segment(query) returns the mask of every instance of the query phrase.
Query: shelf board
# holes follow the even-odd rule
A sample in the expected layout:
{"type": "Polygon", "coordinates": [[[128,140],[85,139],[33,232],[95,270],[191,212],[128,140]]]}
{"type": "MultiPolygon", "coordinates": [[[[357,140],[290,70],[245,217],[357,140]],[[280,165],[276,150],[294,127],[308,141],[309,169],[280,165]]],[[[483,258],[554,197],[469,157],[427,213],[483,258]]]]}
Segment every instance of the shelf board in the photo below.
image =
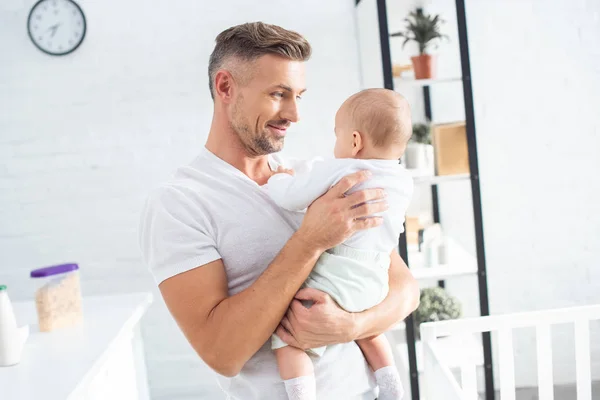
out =
{"type": "Polygon", "coordinates": [[[411,271],[415,279],[420,280],[443,280],[451,277],[460,276],[464,276],[473,275],[477,273],[477,268],[470,266],[460,266],[445,265],[441,266],[426,268],[411,268],[411,271]]]}
{"type": "Polygon", "coordinates": [[[409,247],[408,259],[411,272],[416,280],[441,280],[452,277],[460,276],[475,275],[478,271],[476,258],[470,254],[454,241],[449,239],[448,242],[448,263],[431,266],[424,266],[424,254],[415,249],[411,250],[409,247]]]}
{"type": "Polygon", "coordinates": [[[395,88],[405,86],[420,87],[431,86],[439,84],[458,82],[462,81],[461,77],[440,78],[432,79],[421,79],[407,78],[395,77],[393,81],[395,88]]]}
{"type": "Polygon", "coordinates": [[[412,176],[415,184],[418,185],[428,184],[431,185],[436,185],[448,182],[461,181],[470,179],[470,174],[466,173],[465,174],[447,175],[440,175],[442,176],[433,175],[429,172],[415,169],[407,169],[412,176]]]}

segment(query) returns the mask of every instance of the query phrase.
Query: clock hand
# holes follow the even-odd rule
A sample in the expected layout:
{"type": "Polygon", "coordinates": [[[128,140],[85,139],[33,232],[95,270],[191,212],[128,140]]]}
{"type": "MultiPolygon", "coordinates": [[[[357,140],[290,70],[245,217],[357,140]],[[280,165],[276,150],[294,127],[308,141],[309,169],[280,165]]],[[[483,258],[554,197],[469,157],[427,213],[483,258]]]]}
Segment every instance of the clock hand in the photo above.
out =
{"type": "Polygon", "coordinates": [[[57,24],[56,24],[50,27],[49,30],[52,30],[52,34],[51,37],[53,37],[56,33],[57,30],[60,25],[59,23],[57,24]]]}

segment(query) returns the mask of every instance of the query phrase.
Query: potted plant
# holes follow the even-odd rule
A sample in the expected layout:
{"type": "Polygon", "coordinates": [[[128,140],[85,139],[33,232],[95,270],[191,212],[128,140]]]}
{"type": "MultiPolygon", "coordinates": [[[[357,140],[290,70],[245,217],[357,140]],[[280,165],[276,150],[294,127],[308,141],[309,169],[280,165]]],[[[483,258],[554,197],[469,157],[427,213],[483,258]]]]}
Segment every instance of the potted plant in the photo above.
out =
{"type": "Polygon", "coordinates": [[[437,15],[433,15],[425,14],[421,8],[415,11],[411,12],[405,20],[407,24],[405,31],[395,33],[390,36],[395,37],[401,37],[405,39],[402,46],[403,48],[407,43],[412,41],[417,42],[419,49],[419,55],[411,58],[416,79],[431,79],[434,74],[435,57],[427,53],[428,48],[433,45],[439,40],[449,38],[440,32],[441,25],[445,22],[437,15]]]}
{"type": "Polygon", "coordinates": [[[431,140],[431,127],[429,122],[424,123],[417,123],[412,126],[413,132],[412,137],[407,146],[404,157],[406,168],[420,170],[424,173],[429,174],[434,174],[434,151],[431,140]]]}
{"type": "Polygon", "coordinates": [[[445,289],[438,287],[422,288],[420,295],[420,305],[414,313],[416,327],[415,332],[416,336],[420,338],[420,332],[419,328],[421,323],[461,318],[462,312],[462,308],[460,302],[454,297],[448,294],[445,289]]]}

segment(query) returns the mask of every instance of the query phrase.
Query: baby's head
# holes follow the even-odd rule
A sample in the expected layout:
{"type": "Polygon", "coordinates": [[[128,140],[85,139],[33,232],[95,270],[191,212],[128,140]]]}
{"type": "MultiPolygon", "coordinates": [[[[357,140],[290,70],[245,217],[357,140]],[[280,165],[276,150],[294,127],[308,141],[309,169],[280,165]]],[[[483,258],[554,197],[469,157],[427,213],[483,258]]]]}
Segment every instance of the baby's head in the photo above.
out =
{"type": "Polygon", "coordinates": [[[404,97],[394,91],[386,89],[366,89],[355,94],[348,98],[339,109],[335,118],[335,126],[336,142],[334,152],[335,158],[382,159],[398,159],[403,155],[408,141],[412,134],[412,124],[410,106],[404,97]]]}

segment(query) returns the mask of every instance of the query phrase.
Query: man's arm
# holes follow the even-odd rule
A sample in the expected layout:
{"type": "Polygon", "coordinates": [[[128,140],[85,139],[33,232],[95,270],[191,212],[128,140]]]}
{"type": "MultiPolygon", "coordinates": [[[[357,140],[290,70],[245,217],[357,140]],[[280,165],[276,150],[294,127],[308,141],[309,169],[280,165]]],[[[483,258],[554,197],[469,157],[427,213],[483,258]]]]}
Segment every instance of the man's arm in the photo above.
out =
{"type": "Polygon", "coordinates": [[[269,339],[285,312],[293,296],[309,274],[320,254],[319,250],[298,235],[294,235],[288,242],[262,275],[247,289],[233,296],[228,296],[227,278],[222,260],[218,260],[170,278],[161,283],[159,287],[163,297],[171,313],[191,345],[204,361],[219,374],[227,376],[235,376],[250,357],[269,339]]]}
{"type": "Polygon", "coordinates": [[[243,366],[269,338],[275,330],[294,296],[314,266],[315,262],[323,251],[340,243],[357,231],[380,225],[382,221],[380,217],[362,218],[388,209],[386,202],[364,203],[368,201],[384,199],[383,191],[379,189],[369,189],[344,197],[344,193],[358,183],[367,179],[368,174],[357,173],[344,178],[334,187],[310,206],[300,228],[287,243],[275,259],[252,285],[238,294],[228,296],[227,280],[223,262],[218,260],[172,277],[162,282],[159,286],[166,304],[191,345],[205,362],[218,373],[228,376],[237,375],[243,366]]]}
{"type": "Polygon", "coordinates": [[[278,328],[277,333],[280,338],[290,345],[304,349],[320,347],[326,345],[348,342],[381,334],[405,318],[419,306],[419,291],[418,284],[397,252],[393,251],[391,255],[391,263],[389,271],[389,292],[387,297],[378,305],[368,310],[358,313],[350,313],[341,309],[330,296],[323,292],[309,288],[300,290],[278,328]],[[308,300],[314,302],[313,306],[307,309],[299,300],[308,300]]]}

